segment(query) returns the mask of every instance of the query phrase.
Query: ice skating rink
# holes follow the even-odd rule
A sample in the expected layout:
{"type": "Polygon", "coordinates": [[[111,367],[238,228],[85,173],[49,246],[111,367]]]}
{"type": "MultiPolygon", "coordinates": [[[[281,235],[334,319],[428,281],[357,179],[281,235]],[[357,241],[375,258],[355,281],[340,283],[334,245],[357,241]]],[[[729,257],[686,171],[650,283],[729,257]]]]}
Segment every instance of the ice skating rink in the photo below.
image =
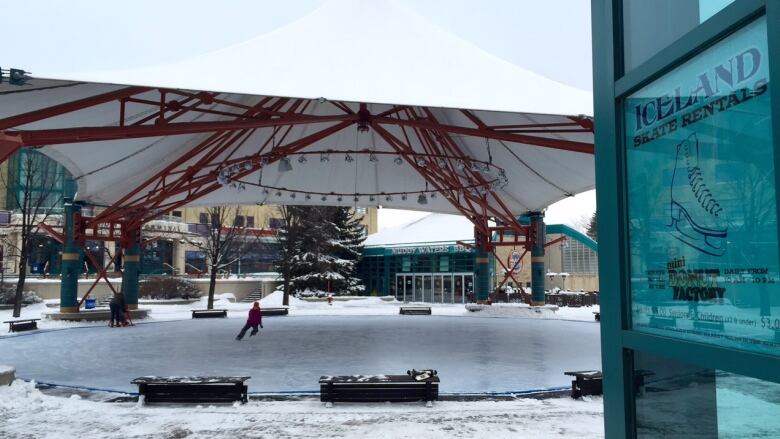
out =
{"type": "Polygon", "coordinates": [[[131,380],[143,375],[250,375],[249,392],[295,392],[318,391],[318,380],[321,375],[364,374],[400,374],[411,368],[433,368],[439,370],[442,393],[514,392],[568,386],[571,378],[563,375],[566,370],[601,369],[599,325],[591,322],[534,319],[431,316],[289,316],[264,318],[264,328],[258,336],[234,340],[245,319],[208,319],[142,323],[128,328],[88,327],[44,331],[0,339],[0,357],[3,363],[15,366],[19,377],[46,383],[119,391],[137,391],[131,380]]]}

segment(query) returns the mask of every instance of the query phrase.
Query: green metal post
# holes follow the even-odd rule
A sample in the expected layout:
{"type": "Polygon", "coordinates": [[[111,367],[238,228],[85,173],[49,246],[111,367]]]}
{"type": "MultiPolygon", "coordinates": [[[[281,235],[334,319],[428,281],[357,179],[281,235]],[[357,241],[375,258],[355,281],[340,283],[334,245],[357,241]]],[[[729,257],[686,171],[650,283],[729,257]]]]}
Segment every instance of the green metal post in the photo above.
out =
{"type": "Polygon", "coordinates": [[[531,267],[532,301],[531,306],[543,306],[545,303],[545,250],[544,246],[545,242],[545,227],[543,219],[544,215],[540,212],[534,212],[529,215],[531,222],[531,258],[532,260],[531,267]]]}
{"type": "Polygon", "coordinates": [[[125,232],[123,245],[124,245],[122,258],[123,264],[122,290],[128,309],[133,310],[138,309],[139,276],[140,268],[140,254],[139,235],[138,230],[129,230],[125,232]]]}
{"type": "Polygon", "coordinates": [[[63,248],[61,270],[62,270],[60,296],[60,312],[65,313],[74,313],[79,311],[78,300],[78,280],[81,269],[81,258],[80,249],[75,239],[76,223],[76,217],[80,214],[81,206],[70,198],[64,198],[64,204],[65,221],[64,228],[64,244],[63,248]]]}
{"type": "Polygon", "coordinates": [[[487,300],[490,294],[490,271],[489,267],[490,253],[478,250],[476,251],[475,258],[475,266],[474,293],[476,301],[487,300]]]}

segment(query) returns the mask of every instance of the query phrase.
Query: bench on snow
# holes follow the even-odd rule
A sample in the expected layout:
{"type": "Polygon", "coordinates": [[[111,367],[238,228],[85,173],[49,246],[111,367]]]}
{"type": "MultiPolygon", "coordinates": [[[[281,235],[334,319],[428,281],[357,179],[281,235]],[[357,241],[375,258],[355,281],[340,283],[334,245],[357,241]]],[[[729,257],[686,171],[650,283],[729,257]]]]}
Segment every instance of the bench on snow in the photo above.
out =
{"type": "Polygon", "coordinates": [[[214,309],[212,310],[192,310],[192,319],[201,318],[227,318],[227,309],[214,309]]]}
{"type": "Polygon", "coordinates": [[[139,388],[139,402],[143,404],[160,402],[177,403],[230,403],[236,401],[246,403],[248,399],[248,387],[244,382],[250,378],[249,376],[211,377],[167,377],[147,376],[137,378],[131,381],[132,384],[137,384],[139,388]]]}
{"type": "Polygon", "coordinates": [[[564,372],[565,375],[576,377],[572,382],[571,398],[577,398],[587,395],[600,395],[603,393],[602,382],[602,372],[597,370],[591,370],[587,371],[576,371],[564,372]]]}
{"type": "Polygon", "coordinates": [[[425,401],[427,406],[431,406],[433,401],[438,400],[440,378],[433,372],[429,378],[419,380],[409,375],[365,375],[343,376],[322,376],[319,381],[320,387],[320,399],[329,407],[336,402],[406,402],[425,401]]]}
{"type": "Polygon", "coordinates": [[[404,315],[432,315],[431,307],[413,306],[407,306],[405,307],[400,307],[399,314],[404,315]]]}
{"type": "Polygon", "coordinates": [[[283,308],[263,308],[261,309],[261,313],[263,317],[268,316],[273,316],[288,315],[290,311],[286,308],[282,307],[283,308]]]}
{"type": "Polygon", "coordinates": [[[9,323],[9,332],[18,332],[38,329],[37,324],[38,319],[21,319],[17,320],[5,321],[2,323],[9,323]]]}

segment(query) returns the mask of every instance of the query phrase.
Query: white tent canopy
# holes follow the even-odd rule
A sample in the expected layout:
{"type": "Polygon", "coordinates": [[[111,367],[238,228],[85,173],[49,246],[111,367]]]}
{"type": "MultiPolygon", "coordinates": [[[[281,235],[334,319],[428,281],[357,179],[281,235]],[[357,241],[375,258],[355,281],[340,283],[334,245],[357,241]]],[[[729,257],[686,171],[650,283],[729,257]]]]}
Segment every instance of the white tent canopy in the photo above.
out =
{"type": "MultiPolygon", "coordinates": [[[[247,203],[376,206],[462,214],[444,194],[464,181],[432,185],[414,163],[423,158],[422,167],[446,167],[464,175],[462,156],[475,163],[484,183],[470,190],[494,190],[496,197],[487,197],[488,205],[518,214],[544,208],[553,202],[594,187],[593,154],[577,151],[577,146],[592,144],[592,133],[578,125],[591,110],[591,95],[529,72],[486,53],[440,29],[392,1],[332,0],[302,19],[245,43],[174,64],[135,70],[61,75],[43,73],[52,79],[32,79],[23,87],[0,83],[0,127],[6,135],[59,128],[120,126],[119,101],[113,100],[28,123],[3,126],[3,119],[126,88],[120,84],[153,87],[136,93],[124,107],[123,125],[145,120],[157,110],[148,102],[160,101],[160,89],[218,92],[217,100],[199,105],[208,112],[187,112],[175,118],[174,124],[258,119],[236,118],[236,105],[250,107],[262,104],[268,118],[284,118],[286,114],[319,119],[315,122],[291,124],[286,134],[269,126],[254,126],[235,146],[208,159],[208,150],[194,151],[214,134],[208,131],[152,137],[132,136],[85,142],[77,135],[66,142],[36,143],[44,153],[62,163],[77,180],[79,200],[99,205],[129,204],[128,193],[148,194],[204,160],[210,164],[187,176],[188,180],[219,179],[223,186],[196,199],[188,199],[188,205],[238,204],[247,203]],[[342,127],[287,156],[292,169],[281,173],[275,148],[301,142],[316,132],[331,127],[342,127]],[[455,149],[445,154],[432,154],[419,134],[448,135],[455,149]],[[355,120],[344,121],[360,111],[363,102],[373,124],[368,131],[357,130],[355,120]],[[401,139],[410,148],[399,161],[399,149],[388,138],[401,139]],[[427,195],[425,204],[417,203],[421,192],[427,195]],[[167,169],[168,179],[153,179],[167,169]],[[569,141],[575,148],[554,146],[569,141]],[[229,160],[233,168],[217,164],[229,160]]],[[[165,199],[164,206],[192,195],[182,191],[165,199]]],[[[173,91],[165,99],[184,100],[173,91]]],[[[176,113],[176,107],[169,107],[166,114],[176,113]]],[[[154,119],[142,125],[154,127],[154,119]]]]}

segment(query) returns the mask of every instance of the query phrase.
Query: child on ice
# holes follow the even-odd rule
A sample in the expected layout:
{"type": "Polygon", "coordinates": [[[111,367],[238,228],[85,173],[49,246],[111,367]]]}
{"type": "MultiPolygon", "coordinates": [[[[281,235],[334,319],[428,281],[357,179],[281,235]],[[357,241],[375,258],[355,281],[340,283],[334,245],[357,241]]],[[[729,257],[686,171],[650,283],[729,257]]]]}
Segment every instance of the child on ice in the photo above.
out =
{"type": "Polygon", "coordinates": [[[244,336],[249,327],[253,328],[252,333],[251,331],[250,336],[254,336],[259,332],[258,325],[263,329],[262,320],[262,316],[259,304],[259,302],[254,302],[253,307],[249,312],[247,321],[245,325],[240,332],[236,337],[236,340],[241,340],[244,336]]]}

